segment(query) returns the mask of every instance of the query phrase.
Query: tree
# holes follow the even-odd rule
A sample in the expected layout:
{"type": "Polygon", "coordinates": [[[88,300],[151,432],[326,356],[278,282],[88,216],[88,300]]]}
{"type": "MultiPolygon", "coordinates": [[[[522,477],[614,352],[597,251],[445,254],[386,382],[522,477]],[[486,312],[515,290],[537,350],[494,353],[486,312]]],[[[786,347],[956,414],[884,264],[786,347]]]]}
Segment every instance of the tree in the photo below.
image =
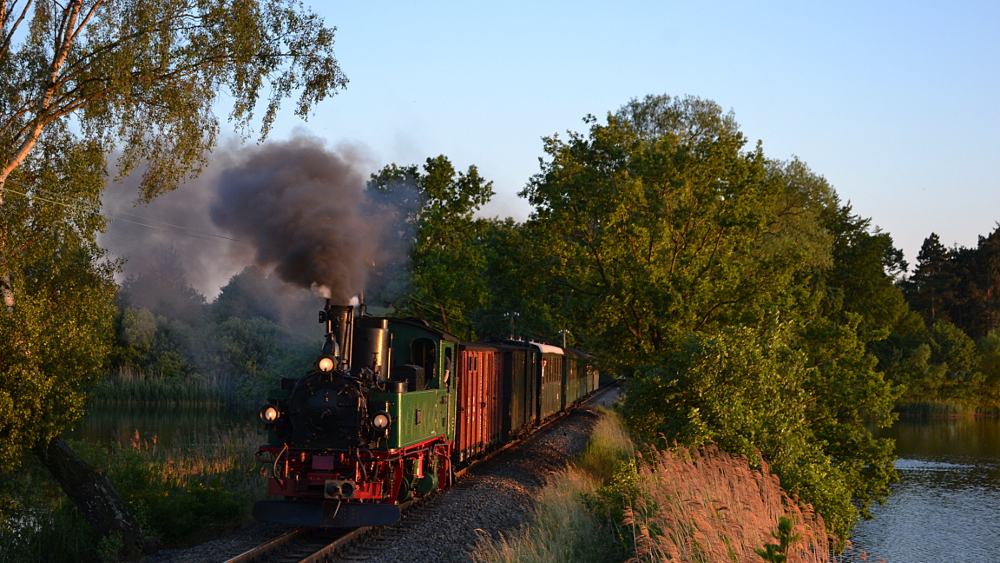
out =
{"type": "Polygon", "coordinates": [[[282,99],[297,94],[296,114],[306,116],[315,104],[347,84],[332,51],[334,30],[296,1],[208,0],[108,2],[104,0],[0,0],[0,288],[6,311],[0,314],[0,343],[3,369],[0,402],[19,406],[0,415],[0,433],[5,462],[19,459],[18,452],[32,448],[53,472],[102,537],[117,535],[123,539],[126,553],[135,553],[142,545],[136,524],[104,478],[77,460],[57,436],[65,426],[80,417],[86,392],[107,355],[111,337],[113,264],[105,262],[93,239],[104,223],[96,210],[105,180],[105,156],[114,148],[121,150],[117,165],[120,178],[142,165],[145,170],[139,196],[146,200],[175,187],[180,180],[198,173],[207,152],[216,142],[220,126],[213,109],[223,91],[233,104],[229,117],[247,137],[264,87],[271,89],[260,122],[261,139],[268,133],[282,99]]]}
{"type": "Polygon", "coordinates": [[[763,330],[746,327],[726,327],[713,334],[689,333],[678,348],[656,365],[642,367],[635,378],[629,380],[623,411],[632,430],[666,448],[675,443],[699,447],[713,442],[731,453],[744,456],[759,467],[763,457],[780,477],[783,488],[817,509],[830,531],[845,539],[859,514],[852,501],[866,514],[871,503],[888,497],[888,485],[895,477],[892,441],[874,439],[864,426],[865,413],[888,415],[893,397],[873,368],[875,362],[849,328],[821,322],[808,347],[792,346],[800,338],[801,328],[790,325],[773,325],[763,330]],[[809,356],[824,357],[822,363],[809,356]]]}
{"type": "Polygon", "coordinates": [[[796,310],[795,299],[810,270],[829,262],[829,236],[815,219],[832,195],[828,185],[810,176],[802,163],[779,164],[766,160],[760,147],[744,151],[745,140],[732,115],[723,114],[715,103],[697,98],[673,99],[667,96],[653,96],[631,102],[601,125],[592,116],[584,119],[590,126],[589,137],[572,132],[566,142],[555,136],[544,139],[549,159],[522,193],[535,208],[528,226],[546,244],[548,287],[575,335],[618,370],[656,361],[660,354],[673,348],[688,331],[710,331],[727,324],[754,324],[779,309],[796,310]]]}
{"type": "Polygon", "coordinates": [[[400,167],[393,164],[372,175],[367,187],[374,199],[384,204],[396,206],[404,224],[412,228],[412,245],[408,251],[409,263],[407,270],[409,288],[392,300],[392,306],[402,314],[426,318],[445,331],[456,333],[468,339],[472,339],[472,313],[488,305],[488,295],[483,273],[486,267],[486,251],[480,241],[489,222],[474,218],[474,213],[493,196],[492,183],[481,177],[473,164],[465,173],[458,172],[444,155],[426,159],[422,174],[416,166],[400,167]]]}
{"type": "Polygon", "coordinates": [[[752,458],[758,449],[781,475],[784,487],[816,506],[833,532],[843,537],[872,503],[883,500],[894,477],[892,443],[874,439],[864,424],[871,418],[888,424],[899,390],[883,378],[871,349],[908,310],[892,276],[905,268],[890,238],[840,204],[830,185],[800,161],[780,162],[766,159],[760,145],[749,151],[734,119],[710,101],[651,96],[626,105],[603,125],[589,116],[589,136],[571,133],[568,140],[545,139],[549,160],[523,193],[536,208],[525,230],[545,243],[545,256],[527,254],[544,277],[542,291],[550,300],[551,316],[564,319],[604,366],[629,376],[624,401],[627,423],[646,440],[697,445],[710,441],[752,458]]]}
{"type": "Polygon", "coordinates": [[[953,289],[956,281],[954,277],[952,260],[953,254],[942,245],[937,233],[932,233],[924,241],[918,255],[918,260],[913,275],[908,278],[903,285],[908,297],[909,302],[914,309],[922,314],[927,324],[932,325],[939,319],[949,320],[948,308],[954,301],[953,289]]]}

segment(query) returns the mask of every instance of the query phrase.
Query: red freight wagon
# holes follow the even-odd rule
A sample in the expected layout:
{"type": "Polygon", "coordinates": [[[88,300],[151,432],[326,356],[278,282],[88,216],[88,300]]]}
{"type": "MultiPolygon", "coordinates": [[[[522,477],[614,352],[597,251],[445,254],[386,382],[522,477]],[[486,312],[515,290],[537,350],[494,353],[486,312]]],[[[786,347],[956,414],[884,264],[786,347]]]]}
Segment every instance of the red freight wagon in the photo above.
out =
{"type": "Polygon", "coordinates": [[[483,451],[500,441],[503,423],[502,398],[503,382],[502,353],[493,346],[473,344],[464,344],[460,346],[458,361],[458,397],[457,430],[455,440],[455,449],[458,453],[460,462],[483,451]]]}

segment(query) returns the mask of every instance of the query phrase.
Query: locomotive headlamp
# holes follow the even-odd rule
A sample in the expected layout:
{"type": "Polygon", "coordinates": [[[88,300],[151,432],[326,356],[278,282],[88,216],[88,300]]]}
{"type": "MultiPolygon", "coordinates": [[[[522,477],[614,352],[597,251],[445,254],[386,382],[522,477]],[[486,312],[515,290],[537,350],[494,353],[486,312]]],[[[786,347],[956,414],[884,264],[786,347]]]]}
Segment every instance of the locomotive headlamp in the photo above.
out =
{"type": "Polygon", "coordinates": [[[372,424],[376,429],[381,430],[385,430],[389,428],[391,421],[389,414],[384,412],[380,412],[375,414],[372,418],[372,424]]]}
{"type": "Polygon", "coordinates": [[[325,372],[329,372],[333,370],[335,366],[335,360],[328,356],[322,356],[317,362],[317,366],[319,370],[325,372]]]}
{"type": "Polygon", "coordinates": [[[259,411],[259,416],[262,422],[266,424],[272,424],[279,418],[280,414],[277,408],[271,405],[266,405],[259,411]]]}

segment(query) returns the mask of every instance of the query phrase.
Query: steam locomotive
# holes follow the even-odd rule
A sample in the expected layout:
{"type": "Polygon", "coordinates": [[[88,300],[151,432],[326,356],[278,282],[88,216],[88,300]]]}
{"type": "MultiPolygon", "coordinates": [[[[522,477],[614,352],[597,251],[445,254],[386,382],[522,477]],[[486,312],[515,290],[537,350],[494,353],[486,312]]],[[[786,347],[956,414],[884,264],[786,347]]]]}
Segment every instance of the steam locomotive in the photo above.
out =
{"type": "Polygon", "coordinates": [[[332,305],[328,300],[319,320],[326,324],[326,340],[314,370],[299,379],[281,379],[281,388],[271,392],[259,415],[268,430],[268,442],[255,453],[258,461],[269,468],[267,494],[285,499],[257,501],[252,516],[261,521],[316,527],[354,527],[392,524],[401,518],[399,505],[414,496],[452,487],[454,469],[499,446],[519,439],[549,418],[571,407],[598,387],[598,375],[585,354],[536,342],[511,341],[495,344],[466,343],[421,321],[366,316],[362,305],[357,316],[353,306],[332,305]]]}

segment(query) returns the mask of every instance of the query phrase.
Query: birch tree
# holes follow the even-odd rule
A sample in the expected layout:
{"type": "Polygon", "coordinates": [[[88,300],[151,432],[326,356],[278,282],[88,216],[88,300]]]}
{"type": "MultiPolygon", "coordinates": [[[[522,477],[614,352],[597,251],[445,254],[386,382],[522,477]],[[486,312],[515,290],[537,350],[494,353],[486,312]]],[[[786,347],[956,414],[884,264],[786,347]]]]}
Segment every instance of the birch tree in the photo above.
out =
{"type": "Polygon", "coordinates": [[[116,536],[122,540],[125,555],[138,553],[143,546],[138,527],[104,475],[81,462],[59,437],[61,430],[81,416],[85,394],[107,353],[113,290],[112,268],[94,241],[105,222],[96,210],[105,181],[106,157],[116,150],[118,177],[143,169],[138,200],[148,200],[199,173],[221,130],[216,110],[226,104],[229,120],[242,137],[267,137],[283,100],[293,97],[295,114],[306,118],[316,104],[347,85],[333,52],[334,30],[296,0],[0,0],[0,295],[0,449],[6,466],[17,462],[19,452],[32,449],[57,478],[101,537],[116,536]]]}

